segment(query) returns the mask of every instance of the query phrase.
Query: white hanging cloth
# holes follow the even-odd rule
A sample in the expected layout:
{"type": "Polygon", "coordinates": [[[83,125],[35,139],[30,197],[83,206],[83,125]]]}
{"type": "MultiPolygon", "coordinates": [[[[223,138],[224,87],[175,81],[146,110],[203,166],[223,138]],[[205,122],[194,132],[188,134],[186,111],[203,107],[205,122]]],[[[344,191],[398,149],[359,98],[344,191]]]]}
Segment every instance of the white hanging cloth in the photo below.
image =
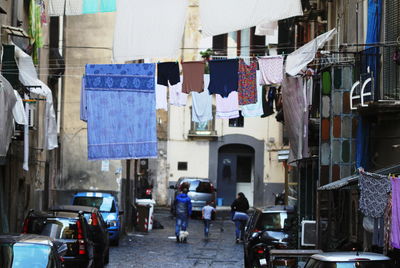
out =
{"type": "Polygon", "coordinates": [[[219,0],[200,0],[199,6],[200,10],[201,29],[204,36],[213,36],[249,28],[269,22],[277,21],[283,19],[303,15],[301,0],[219,0]]]}
{"type": "Polygon", "coordinates": [[[27,125],[28,123],[28,117],[25,111],[25,110],[22,99],[18,92],[15,89],[14,92],[16,98],[16,102],[14,107],[12,111],[15,122],[21,125],[27,125]]]}
{"type": "Polygon", "coordinates": [[[275,32],[278,28],[278,21],[274,21],[270,22],[267,22],[256,26],[255,33],[255,35],[263,36],[265,35],[267,36],[274,35],[275,32]]]}
{"type": "Polygon", "coordinates": [[[188,4],[188,0],[118,0],[117,4],[116,19],[114,35],[113,55],[115,63],[120,63],[131,60],[150,58],[165,58],[170,57],[174,58],[178,56],[181,46],[185,23],[188,4]]]}
{"type": "Polygon", "coordinates": [[[15,56],[19,71],[19,79],[23,85],[28,86],[42,86],[39,88],[28,88],[30,92],[37,94],[46,98],[45,118],[44,123],[45,134],[44,135],[45,140],[44,141],[45,147],[48,151],[54,149],[58,147],[57,126],[56,118],[54,109],[53,104],[53,98],[51,89],[44,83],[39,79],[31,57],[20,49],[19,47],[15,46],[15,56]]]}
{"type": "Polygon", "coordinates": [[[286,60],[286,73],[292,76],[296,75],[312,61],[314,60],[316,52],[324,46],[326,42],[332,39],[337,32],[335,28],[319,36],[308,43],[304,45],[290,54],[288,56],[286,60]]]}
{"type": "Polygon", "coordinates": [[[76,15],[80,15],[83,14],[83,0],[49,0],[48,7],[48,15],[51,16],[76,15]]]}

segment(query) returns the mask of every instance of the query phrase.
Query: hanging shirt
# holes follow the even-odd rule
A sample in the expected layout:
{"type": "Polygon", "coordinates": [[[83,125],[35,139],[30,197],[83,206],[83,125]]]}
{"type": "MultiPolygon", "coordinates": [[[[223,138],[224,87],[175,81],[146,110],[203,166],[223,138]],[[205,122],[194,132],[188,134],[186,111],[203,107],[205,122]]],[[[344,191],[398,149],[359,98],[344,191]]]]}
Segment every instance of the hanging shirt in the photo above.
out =
{"type": "Polygon", "coordinates": [[[161,0],[118,0],[117,5],[113,52],[114,62],[124,62],[130,60],[163,57],[174,58],[178,56],[182,42],[183,35],[188,4],[188,0],[171,0],[167,1],[161,0]]]}
{"type": "Polygon", "coordinates": [[[382,176],[382,175],[365,172],[360,174],[359,185],[360,191],[360,195],[359,206],[362,213],[366,216],[375,218],[379,218],[383,216],[388,200],[388,194],[391,190],[391,185],[390,180],[387,179],[387,176],[382,176]]]}
{"type": "Polygon", "coordinates": [[[182,91],[187,94],[191,92],[191,91],[198,92],[203,92],[204,88],[204,73],[205,63],[202,61],[192,61],[190,62],[183,62],[182,64],[183,76],[183,82],[182,91]]]}
{"type": "Polygon", "coordinates": [[[246,64],[243,59],[239,59],[239,82],[238,87],[239,105],[253,104],[257,102],[257,92],[256,77],[257,61],[251,61],[250,65],[246,64]]]}
{"type": "Polygon", "coordinates": [[[218,94],[225,98],[233,91],[238,91],[238,59],[229,59],[227,60],[213,60],[209,61],[210,77],[210,83],[208,87],[210,94],[218,94]]]}
{"type": "MultiPolygon", "coordinates": [[[[192,121],[195,122],[199,123],[208,122],[208,121],[213,119],[212,110],[212,95],[210,95],[207,88],[206,87],[204,91],[200,93],[194,92],[191,93],[192,97],[192,121]]],[[[209,81],[209,75],[204,75],[204,81],[206,86],[208,85],[209,81]]]]}
{"type": "Polygon", "coordinates": [[[216,95],[216,116],[217,118],[228,119],[238,118],[239,116],[239,107],[238,96],[238,92],[234,91],[232,91],[227,98],[223,98],[222,96],[218,95],[216,95]]]}
{"type": "Polygon", "coordinates": [[[182,92],[182,82],[178,82],[177,84],[169,86],[169,101],[171,105],[178,106],[186,106],[187,102],[188,94],[182,92]]]}
{"type": "Polygon", "coordinates": [[[260,83],[263,85],[279,84],[282,82],[283,76],[283,57],[281,56],[266,56],[268,57],[263,57],[258,59],[259,67],[261,75],[261,79],[260,83]]]}
{"type": "Polygon", "coordinates": [[[24,125],[28,124],[28,120],[27,115],[25,112],[25,107],[24,107],[22,99],[18,92],[15,90],[14,89],[15,98],[16,96],[16,101],[15,105],[13,109],[13,115],[15,122],[19,124],[24,125]]]}

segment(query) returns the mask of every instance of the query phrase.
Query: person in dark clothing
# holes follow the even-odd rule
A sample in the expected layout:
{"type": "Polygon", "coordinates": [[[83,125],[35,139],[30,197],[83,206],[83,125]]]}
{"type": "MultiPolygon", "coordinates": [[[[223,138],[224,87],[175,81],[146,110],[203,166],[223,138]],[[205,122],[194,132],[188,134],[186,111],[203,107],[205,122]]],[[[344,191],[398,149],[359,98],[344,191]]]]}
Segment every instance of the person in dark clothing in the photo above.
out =
{"type": "Polygon", "coordinates": [[[183,188],[181,194],[177,195],[174,205],[175,205],[176,219],[176,226],[175,231],[177,242],[180,242],[179,238],[180,232],[181,231],[186,231],[188,224],[188,218],[191,216],[192,212],[192,205],[191,200],[188,196],[187,194],[188,192],[188,188],[183,188]]]}
{"type": "Polygon", "coordinates": [[[237,199],[235,199],[231,205],[231,208],[232,218],[235,223],[236,230],[235,235],[236,233],[236,243],[239,243],[241,239],[242,241],[244,238],[244,232],[245,226],[249,217],[248,218],[247,212],[249,208],[249,204],[247,199],[244,194],[242,192],[238,193],[237,199]]]}

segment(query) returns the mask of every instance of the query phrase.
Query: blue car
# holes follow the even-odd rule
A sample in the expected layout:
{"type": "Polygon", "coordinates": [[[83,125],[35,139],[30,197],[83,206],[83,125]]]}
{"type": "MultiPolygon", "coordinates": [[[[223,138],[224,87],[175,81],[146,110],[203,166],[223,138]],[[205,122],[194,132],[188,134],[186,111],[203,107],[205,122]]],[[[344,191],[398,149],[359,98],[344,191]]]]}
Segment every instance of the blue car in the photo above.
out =
{"type": "Polygon", "coordinates": [[[109,238],[110,244],[118,246],[119,242],[121,224],[120,215],[123,213],[119,211],[118,204],[115,197],[111,193],[95,192],[79,192],[74,195],[73,200],[73,205],[95,207],[99,210],[107,224],[109,234],[109,238]]]}

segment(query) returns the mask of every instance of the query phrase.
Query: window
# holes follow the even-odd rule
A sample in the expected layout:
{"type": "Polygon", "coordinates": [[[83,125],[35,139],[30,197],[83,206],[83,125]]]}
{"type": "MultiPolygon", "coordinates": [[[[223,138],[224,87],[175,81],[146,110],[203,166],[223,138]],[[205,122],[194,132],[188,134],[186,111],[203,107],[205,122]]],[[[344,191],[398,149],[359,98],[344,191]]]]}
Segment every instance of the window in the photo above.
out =
{"type": "Polygon", "coordinates": [[[244,117],[242,115],[241,111],[239,111],[239,117],[237,118],[229,119],[229,127],[244,127],[244,117]]]}
{"type": "Polygon", "coordinates": [[[95,207],[101,211],[102,212],[116,212],[116,208],[112,197],[76,197],[73,202],[73,205],[84,206],[95,207]]]}
{"type": "Polygon", "coordinates": [[[178,162],[178,170],[185,171],[188,169],[188,163],[186,162],[178,162]]]}
{"type": "MultiPolygon", "coordinates": [[[[191,128],[189,132],[189,135],[200,136],[215,136],[216,134],[215,127],[215,123],[214,118],[215,120],[216,109],[214,105],[213,105],[212,109],[213,119],[206,122],[195,122],[191,121],[191,128]]],[[[191,106],[191,112],[193,112],[191,106]]]]}

